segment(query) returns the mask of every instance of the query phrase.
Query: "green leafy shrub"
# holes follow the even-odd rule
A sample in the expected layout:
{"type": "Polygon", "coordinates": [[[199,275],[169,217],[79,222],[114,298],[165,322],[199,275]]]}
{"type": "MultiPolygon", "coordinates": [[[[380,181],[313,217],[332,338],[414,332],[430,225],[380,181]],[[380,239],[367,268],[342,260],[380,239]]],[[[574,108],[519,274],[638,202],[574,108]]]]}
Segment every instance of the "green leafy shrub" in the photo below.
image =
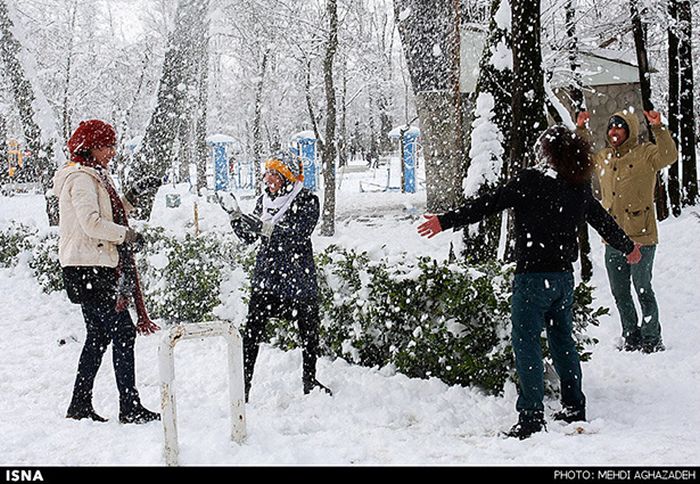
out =
{"type": "Polygon", "coordinates": [[[42,238],[37,237],[35,243],[31,249],[32,253],[28,263],[42,289],[46,292],[60,291],[64,289],[64,284],[62,276],[62,272],[58,258],[58,248],[59,238],[56,231],[52,231],[42,238]]]}
{"type": "MultiPolygon", "coordinates": [[[[476,385],[492,393],[500,393],[507,378],[516,379],[510,336],[510,302],[513,265],[494,262],[471,266],[464,262],[440,262],[427,257],[411,259],[406,254],[372,261],[367,254],[331,246],[317,256],[322,317],[321,350],[324,355],[343,358],[365,366],[393,365],[398,371],[413,377],[437,377],[449,384],[476,385]]],[[[592,288],[582,283],[575,290],[574,329],[578,348],[585,360],[591,355],[585,350],[595,342],[585,333],[589,324],[597,325],[599,317],[607,312],[605,308],[592,309],[592,288]]],[[[287,349],[298,345],[296,329],[285,321],[272,321],[268,329],[270,340],[274,345],[287,349]]],[[[545,358],[549,358],[544,336],[542,341],[545,358]]]]}
{"type": "MultiPolygon", "coordinates": [[[[340,357],[364,366],[391,366],[412,377],[437,377],[449,384],[476,385],[492,393],[499,393],[508,378],[516,378],[510,340],[510,303],[513,266],[494,262],[471,266],[464,262],[437,261],[427,257],[416,258],[403,254],[372,260],[367,253],[331,246],[316,256],[322,319],[320,334],[321,354],[332,357],[340,357]]],[[[226,297],[243,297],[236,288],[250,290],[249,282],[240,282],[242,269],[251,277],[257,248],[241,245],[231,233],[179,237],[168,235],[163,228],[148,228],[143,232],[147,243],[137,258],[147,305],[152,316],[170,322],[197,322],[213,319],[213,309],[223,302],[221,284],[237,270],[238,278],[226,297]]],[[[62,289],[62,279],[57,257],[58,237],[54,231],[40,237],[35,229],[15,224],[0,232],[0,266],[7,267],[17,263],[22,252],[29,251],[28,264],[46,292],[62,289]]],[[[593,308],[592,287],[580,283],[574,294],[574,335],[583,360],[590,358],[590,347],[597,342],[587,335],[588,325],[598,325],[598,318],[609,311],[605,308],[593,308]]],[[[287,321],[273,319],[268,326],[268,341],[282,349],[299,346],[297,330],[287,321]]],[[[543,338],[544,355],[549,357],[543,338]]]]}
{"type": "Polygon", "coordinates": [[[163,228],[151,228],[144,232],[146,244],[143,254],[137,258],[140,267],[139,272],[144,280],[142,287],[144,291],[147,305],[153,317],[161,318],[169,322],[199,322],[213,319],[212,311],[220,302],[220,284],[222,280],[222,269],[238,263],[234,255],[240,249],[230,236],[211,234],[204,234],[197,237],[188,234],[182,239],[165,235],[163,228]]]}
{"type": "Polygon", "coordinates": [[[12,222],[9,226],[0,232],[0,267],[6,268],[11,267],[17,264],[19,253],[31,249],[32,243],[31,238],[36,234],[36,230],[22,224],[12,222]]]}

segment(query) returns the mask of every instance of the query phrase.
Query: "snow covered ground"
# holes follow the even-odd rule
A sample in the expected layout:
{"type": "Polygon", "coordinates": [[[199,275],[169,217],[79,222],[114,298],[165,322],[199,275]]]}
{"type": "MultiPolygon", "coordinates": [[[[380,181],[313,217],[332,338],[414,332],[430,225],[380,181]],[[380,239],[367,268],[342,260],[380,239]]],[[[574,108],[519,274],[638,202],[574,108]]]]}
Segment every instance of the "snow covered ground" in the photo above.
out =
{"type": "MultiPolygon", "coordinates": [[[[598,304],[610,307],[612,312],[592,334],[599,339],[591,361],[582,365],[589,420],[584,434],[572,435],[574,428],[551,422],[547,431],[522,442],[497,435],[515,422],[516,389],[509,385],[501,397],[488,396],[475,389],[448,386],[437,380],[411,379],[387,369],[354,366],[340,360],[320,359],[318,378],[334,390],[333,398],[316,392],[304,397],[301,386],[301,351],[284,352],[264,345],[261,351],[247,411],[247,439],[241,446],[228,440],[228,421],[225,343],[217,339],[181,342],[176,349],[176,380],[181,463],[185,465],[371,465],[606,466],[700,466],[700,351],[700,310],[696,280],[700,219],[689,211],[680,218],[664,221],[660,227],[661,242],[655,267],[655,282],[667,352],[650,355],[620,352],[614,348],[620,329],[606,279],[598,236],[593,236],[594,282],[598,304]]],[[[97,378],[94,402],[97,412],[111,419],[107,424],[64,419],[84,333],[81,311],[63,293],[43,294],[24,262],[14,269],[0,269],[0,464],[5,466],[88,465],[163,465],[161,424],[119,425],[117,397],[109,350],[97,378]]],[[[360,193],[356,178],[349,174],[338,200],[337,236],[331,239],[314,236],[316,251],[334,243],[369,251],[377,256],[405,250],[441,258],[447,255],[451,233],[429,240],[420,238],[414,229],[425,206],[424,194],[408,195],[392,192],[360,193]]],[[[138,385],[145,405],[156,410],[160,400],[156,349],[159,336],[139,337],[136,345],[138,385]]],[[[0,228],[14,219],[46,228],[41,197],[22,195],[0,199],[0,228]]],[[[175,230],[191,230],[192,198],[185,195],[179,209],[165,209],[162,189],[152,221],[175,230]]],[[[227,229],[225,214],[213,205],[201,204],[202,230],[227,229]]],[[[548,413],[559,408],[556,401],[547,401],[548,413]]]]}

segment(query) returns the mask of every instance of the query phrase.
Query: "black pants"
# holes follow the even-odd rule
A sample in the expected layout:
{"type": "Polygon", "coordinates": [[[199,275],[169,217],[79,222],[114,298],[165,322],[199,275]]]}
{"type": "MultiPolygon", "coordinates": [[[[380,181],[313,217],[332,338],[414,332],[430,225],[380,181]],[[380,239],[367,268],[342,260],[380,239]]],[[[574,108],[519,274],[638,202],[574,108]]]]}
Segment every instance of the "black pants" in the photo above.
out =
{"type": "Polygon", "coordinates": [[[116,297],[116,290],[113,284],[113,272],[107,268],[96,268],[86,272],[63,271],[69,281],[79,281],[76,285],[87,332],[85,342],[80,356],[71,405],[71,409],[92,408],[92,396],[94,381],[101,364],[103,356],[109,344],[112,343],[113,365],[120,397],[120,413],[126,413],[141,404],[135,382],[135,368],[134,347],[136,336],[135,327],[127,309],[118,314],[115,309],[116,297]]]}
{"type": "Polygon", "coordinates": [[[294,323],[298,327],[302,345],[303,367],[303,380],[314,379],[318,352],[319,337],[318,330],[320,323],[319,308],[316,301],[295,301],[285,300],[273,294],[267,293],[254,293],[251,297],[245,331],[243,336],[244,352],[244,368],[246,396],[249,392],[252,380],[255,362],[257,358],[260,343],[265,333],[266,326],[270,318],[284,319],[294,323]]]}

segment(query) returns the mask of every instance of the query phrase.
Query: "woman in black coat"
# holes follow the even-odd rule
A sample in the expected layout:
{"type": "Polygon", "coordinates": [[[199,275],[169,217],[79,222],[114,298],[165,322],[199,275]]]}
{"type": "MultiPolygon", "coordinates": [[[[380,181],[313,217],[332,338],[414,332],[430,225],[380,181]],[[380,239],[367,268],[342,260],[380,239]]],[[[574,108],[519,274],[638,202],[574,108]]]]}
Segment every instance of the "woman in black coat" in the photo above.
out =
{"type": "Polygon", "coordinates": [[[244,336],[244,367],[246,400],[247,402],[259,347],[266,325],[270,318],[280,318],[294,322],[298,326],[302,344],[303,366],[303,388],[306,395],[316,387],[330,394],[330,390],[316,380],[320,317],[319,313],[318,290],[311,237],[319,217],[319,201],[317,196],[303,186],[303,166],[300,158],[290,152],[281,152],[266,160],[263,180],[266,189],[257,201],[253,215],[242,214],[232,195],[224,195],[221,200],[222,206],[229,214],[233,230],[242,241],[249,244],[260,240],[252,282],[252,290],[244,336]]]}

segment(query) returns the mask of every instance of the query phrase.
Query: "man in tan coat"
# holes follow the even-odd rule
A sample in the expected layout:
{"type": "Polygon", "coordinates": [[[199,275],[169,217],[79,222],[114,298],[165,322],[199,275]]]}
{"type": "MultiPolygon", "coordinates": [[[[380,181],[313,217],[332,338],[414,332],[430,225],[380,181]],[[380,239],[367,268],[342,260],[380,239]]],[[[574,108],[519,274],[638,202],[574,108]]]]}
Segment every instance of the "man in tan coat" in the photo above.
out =
{"type": "MultiPolygon", "coordinates": [[[[662,341],[658,307],[652,285],[653,263],[658,237],[654,198],[657,172],[674,163],[678,155],[675,143],[668,129],[662,125],[660,113],[646,110],[644,114],[649,123],[656,143],[646,142],[640,143],[638,139],[640,126],[637,116],[632,111],[624,110],[613,114],[608,123],[607,146],[594,155],[595,169],[600,185],[601,203],[634,242],[641,245],[642,259],[638,265],[628,265],[624,254],[606,244],[605,260],[609,282],[621,319],[625,351],[641,350],[647,354],[665,349],[662,341]],[[636,291],[642,312],[642,318],[638,318],[632,297],[630,279],[636,291]]],[[[577,116],[577,131],[581,134],[586,133],[585,124],[591,116],[584,111],[577,116]]]]}

